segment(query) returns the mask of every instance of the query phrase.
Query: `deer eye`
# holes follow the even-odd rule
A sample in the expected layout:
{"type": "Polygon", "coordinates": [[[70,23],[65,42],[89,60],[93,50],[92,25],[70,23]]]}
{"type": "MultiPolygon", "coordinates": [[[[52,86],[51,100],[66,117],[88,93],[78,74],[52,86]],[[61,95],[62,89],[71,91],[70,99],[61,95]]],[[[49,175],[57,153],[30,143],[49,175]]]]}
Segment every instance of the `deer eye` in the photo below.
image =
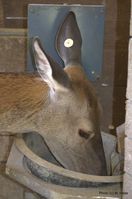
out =
{"type": "Polygon", "coordinates": [[[83,139],[88,139],[90,136],[90,134],[86,132],[81,129],[79,129],[79,133],[78,131],[80,137],[85,138],[83,139]]]}
{"type": "Polygon", "coordinates": [[[85,131],[81,129],[79,129],[78,133],[80,137],[81,137],[87,140],[93,137],[95,135],[90,131],[85,131]]]}

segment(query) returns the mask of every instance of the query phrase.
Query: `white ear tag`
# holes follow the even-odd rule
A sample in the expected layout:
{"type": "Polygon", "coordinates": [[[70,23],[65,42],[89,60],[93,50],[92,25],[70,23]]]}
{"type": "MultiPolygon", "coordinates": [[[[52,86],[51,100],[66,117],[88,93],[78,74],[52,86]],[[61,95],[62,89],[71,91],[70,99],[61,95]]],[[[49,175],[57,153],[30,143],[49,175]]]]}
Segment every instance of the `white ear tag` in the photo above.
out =
{"type": "Polygon", "coordinates": [[[74,43],[72,39],[70,38],[69,38],[64,41],[64,45],[67,49],[68,48],[72,47],[74,43]]]}

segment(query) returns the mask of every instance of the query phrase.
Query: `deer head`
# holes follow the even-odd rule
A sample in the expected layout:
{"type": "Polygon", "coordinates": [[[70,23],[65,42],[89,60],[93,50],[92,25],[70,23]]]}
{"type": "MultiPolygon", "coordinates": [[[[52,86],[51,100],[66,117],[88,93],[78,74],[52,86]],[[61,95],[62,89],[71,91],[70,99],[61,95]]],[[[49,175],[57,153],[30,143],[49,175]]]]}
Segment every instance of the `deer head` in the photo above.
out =
{"type": "Polygon", "coordinates": [[[90,82],[87,78],[80,63],[81,43],[81,35],[76,20],[75,15],[71,12],[70,12],[59,31],[56,41],[57,50],[65,63],[65,67],[64,69],[60,66],[47,55],[46,54],[43,49],[40,41],[38,38],[34,38],[32,43],[35,61],[37,69],[43,81],[47,83],[49,87],[49,94],[40,114],[36,119],[39,125],[39,129],[52,153],[61,164],[66,168],[76,171],[97,175],[106,175],[106,167],[104,154],[100,131],[100,122],[99,118],[100,112],[100,106],[95,91],[90,82]],[[71,30],[73,27],[74,31],[71,30]]]}

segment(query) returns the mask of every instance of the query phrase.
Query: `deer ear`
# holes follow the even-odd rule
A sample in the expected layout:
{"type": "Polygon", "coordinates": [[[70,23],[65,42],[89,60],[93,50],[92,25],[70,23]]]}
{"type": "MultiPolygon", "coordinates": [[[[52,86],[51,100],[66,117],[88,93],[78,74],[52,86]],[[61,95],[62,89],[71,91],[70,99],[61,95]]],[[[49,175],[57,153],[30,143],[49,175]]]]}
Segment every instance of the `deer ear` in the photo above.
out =
{"type": "Polygon", "coordinates": [[[48,85],[52,90],[63,90],[67,88],[69,88],[70,84],[70,80],[69,80],[68,76],[61,66],[60,66],[51,58],[47,55],[46,54],[43,49],[40,41],[39,38],[34,38],[32,43],[33,49],[33,51],[35,62],[37,69],[38,72],[42,78],[48,85]]]}
{"type": "Polygon", "coordinates": [[[61,25],[57,33],[56,38],[56,49],[58,53],[64,62],[65,66],[75,64],[81,64],[81,53],[82,39],[78,24],[77,23],[76,17],[74,13],[70,11],[64,20],[64,21],[61,25]]]}

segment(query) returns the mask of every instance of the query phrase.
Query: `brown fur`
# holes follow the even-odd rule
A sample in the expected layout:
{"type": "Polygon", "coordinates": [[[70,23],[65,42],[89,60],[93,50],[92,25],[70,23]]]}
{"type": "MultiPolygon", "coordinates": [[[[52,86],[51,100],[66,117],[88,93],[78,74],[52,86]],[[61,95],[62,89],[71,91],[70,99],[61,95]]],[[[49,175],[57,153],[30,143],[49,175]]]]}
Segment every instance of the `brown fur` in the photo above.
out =
{"type": "Polygon", "coordinates": [[[27,119],[30,115],[30,121],[32,120],[32,116],[37,112],[39,112],[42,108],[42,107],[45,102],[48,90],[48,88],[47,84],[42,81],[37,75],[17,74],[0,74],[0,126],[0,131],[5,132],[16,133],[22,132],[21,129],[17,129],[20,127],[18,126],[27,125],[29,121],[27,119]]]}
{"type": "Polygon", "coordinates": [[[15,108],[16,106],[20,108],[22,110],[28,111],[29,110],[39,108],[38,106],[42,101],[47,93],[48,88],[46,84],[39,78],[35,77],[35,75],[15,74],[0,74],[0,105],[1,103],[0,109],[0,113],[2,113],[15,108]]]}

